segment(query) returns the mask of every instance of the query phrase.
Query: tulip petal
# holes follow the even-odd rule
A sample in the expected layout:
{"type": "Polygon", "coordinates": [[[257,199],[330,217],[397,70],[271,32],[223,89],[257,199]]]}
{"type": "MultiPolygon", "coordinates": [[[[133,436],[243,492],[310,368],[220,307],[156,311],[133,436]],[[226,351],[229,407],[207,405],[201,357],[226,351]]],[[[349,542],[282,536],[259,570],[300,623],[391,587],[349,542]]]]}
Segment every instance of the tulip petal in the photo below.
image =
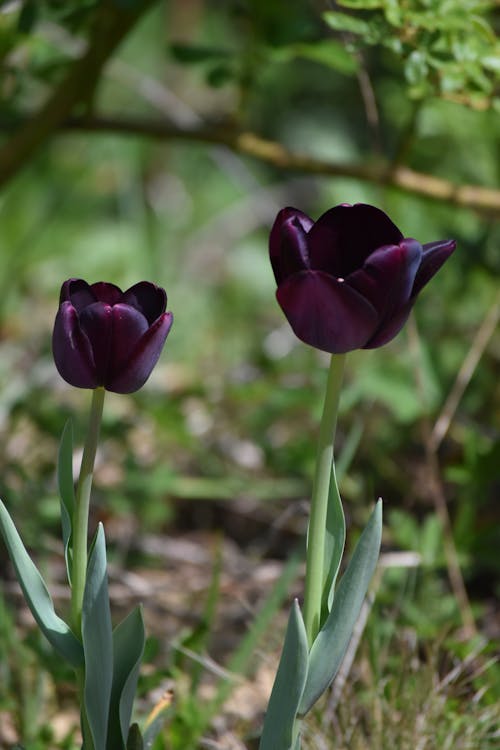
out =
{"type": "Polygon", "coordinates": [[[289,207],[281,210],[278,214],[271,230],[269,242],[270,258],[276,281],[278,285],[286,278],[292,274],[306,269],[310,266],[307,242],[307,234],[314,222],[304,213],[296,209],[289,207]]]}
{"type": "Polygon", "coordinates": [[[413,301],[411,298],[406,304],[383,325],[379,327],[375,333],[362,348],[367,349],[377,348],[391,341],[400,331],[406,322],[413,306],[413,301]]]}
{"type": "Polygon", "coordinates": [[[314,225],[308,235],[309,250],[311,261],[311,268],[324,271],[337,278],[345,278],[362,267],[369,256],[378,248],[388,245],[398,245],[404,236],[385,213],[376,207],[364,204],[347,205],[343,204],[334,207],[323,214],[314,225]]]}
{"type": "Polygon", "coordinates": [[[95,365],[96,373],[98,380],[98,385],[104,385],[110,357],[110,347],[112,336],[112,312],[113,308],[108,304],[99,301],[89,305],[80,313],[79,319],[81,327],[87,336],[92,348],[95,365]]]}
{"type": "Polygon", "coordinates": [[[130,356],[139,341],[149,328],[148,322],[142,312],[127,304],[120,303],[115,305],[112,309],[112,335],[111,339],[109,360],[110,364],[106,377],[106,381],[113,378],[115,374],[119,373],[124,365],[128,362],[130,356]]]}
{"type": "Polygon", "coordinates": [[[144,315],[150,325],[166,310],[167,297],[164,289],[150,282],[142,281],[131,287],[123,293],[120,302],[136,309],[144,315]]]}
{"type": "Polygon", "coordinates": [[[456,248],[456,243],[453,239],[423,244],[423,257],[414,282],[412,294],[413,299],[436,273],[456,248]]]}
{"type": "Polygon", "coordinates": [[[160,355],[164,344],[173,322],[173,315],[169,311],[161,315],[145,333],[137,343],[129,359],[108,380],[106,384],[107,390],[119,393],[130,393],[139,389],[146,382],[160,355]]]}
{"type": "Polygon", "coordinates": [[[114,284],[107,282],[96,282],[90,287],[97,300],[112,306],[121,300],[122,292],[120,288],[114,284]]]}
{"type": "Polygon", "coordinates": [[[59,373],[64,380],[75,387],[95,389],[100,384],[97,374],[92,347],[87,335],[81,328],[77,312],[69,301],[63,301],[57,313],[53,333],[52,344],[54,360],[59,373]]]}
{"type": "Polygon", "coordinates": [[[85,280],[73,278],[68,280],[62,285],[60,295],[60,304],[68,300],[79,314],[86,306],[95,302],[96,298],[89,284],[85,280]]]}
{"type": "Polygon", "coordinates": [[[288,278],[277,290],[277,299],[295,333],[302,341],[322,350],[332,353],[344,353],[363,346],[370,338],[376,329],[378,321],[378,315],[372,304],[345,282],[341,282],[322,272],[306,271],[288,278]]]}
{"type": "Polygon", "coordinates": [[[414,239],[405,239],[398,245],[387,246],[380,248],[370,255],[362,269],[356,271],[347,278],[346,282],[370,301],[377,311],[381,326],[390,320],[410,298],[414,282],[422,257],[422,246],[414,239]]]}
{"type": "Polygon", "coordinates": [[[383,325],[379,328],[364,348],[376,348],[385,344],[394,338],[404,325],[412,308],[418,294],[425,285],[439,269],[455,249],[456,245],[454,240],[431,242],[423,246],[423,252],[421,262],[414,281],[411,296],[407,303],[383,325]]]}

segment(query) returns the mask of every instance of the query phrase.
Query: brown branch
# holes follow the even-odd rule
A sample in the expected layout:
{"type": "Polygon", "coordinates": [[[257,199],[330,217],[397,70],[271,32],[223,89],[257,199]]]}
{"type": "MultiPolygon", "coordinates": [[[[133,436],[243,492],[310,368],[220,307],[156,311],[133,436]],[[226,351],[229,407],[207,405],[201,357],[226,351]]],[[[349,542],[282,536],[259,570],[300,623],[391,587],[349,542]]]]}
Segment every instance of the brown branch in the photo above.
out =
{"type": "MultiPolygon", "coordinates": [[[[189,128],[180,127],[164,121],[134,117],[116,117],[100,115],[70,116],[75,100],[68,95],[73,88],[75,79],[84,72],[84,66],[79,66],[79,70],[70,72],[70,81],[58,98],[63,100],[63,106],[55,101],[47,104],[44,112],[14,122],[0,121],[0,129],[9,130],[22,126],[21,132],[8,141],[0,153],[0,185],[21,167],[23,162],[55,129],[99,133],[110,133],[127,136],[142,136],[164,141],[179,140],[224,145],[236,153],[246,155],[283,170],[322,176],[348,177],[363,182],[389,185],[415,195],[446,202],[488,214],[500,214],[500,190],[474,185],[462,185],[427,174],[418,172],[400,164],[392,166],[388,163],[379,162],[371,164],[349,164],[332,162],[289,150],[278,142],[263,138],[256,134],[220,126],[189,128]],[[24,150],[20,148],[19,140],[27,141],[24,150]]],[[[76,100],[82,100],[81,93],[76,100]]]]}
{"type": "Polygon", "coordinates": [[[77,105],[82,104],[88,105],[99,79],[103,66],[126,35],[133,27],[139,18],[152,4],[155,0],[143,0],[143,3],[135,3],[136,9],[129,10],[113,2],[103,2],[96,15],[86,52],[72,64],[71,68],[41,109],[26,120],[19,124],[11,138],[0,147],[0,186],[9,181],[27,163],[29,159],[74,110],[77,105]]]}
{"type": "MultiPolygon", "coordinates": [[[[438,454],[433,445],[431,426],[426,412],[421,421],[422,435],[425,449],[426,467],[426,473],[430,495],[433,501],[436,513],[441,525],[443,537],[443,550],[446,562],[449,581],[459,609],[465,635],[470,638],[478,633],[473,612],[461,568],[458,552],[454,540],[453,528],[444,487],[441,477],[438,454]]],[[[407,326],[409,336],[410,354],[414,364],[414,370],[415,380],[421,403],[426,404],[425,390],[420,339],[414,314],[411,314],[407,326]]]]}
{"type": "Polygon", "coordinates": [[[475,372],[481,358],[487,346],[497,327],[500,317],[500,292],[498,292],[486,316],[479,327],[468,352],[462,364],[440,414],[432,430],[429,440],[430,448],[436,453],[449,428],[464,393],[475,372]]]}
{"type": "Polygon", "coordinates": [[[243,132],[223,127],[182,128],[165,122],[131,117],[116,118],[107,116],[70,117],[61,125],[65,129],[92,132],[112,132],[119,135],[138,135],[163,140],[183,140],[225,145],[237,153],[247,155],[283,170],[326,176],[348,177],[365,182],[390,185],[410,193],[493,214],[500,214],[500,190],[474,185],[461,185],[428,174],[417,172],[403,165],[397,165],[392,168],[387,164],[381,163],[364,165],[337,163],[316,158],[289,150],[280,143],[263,138],[251,132],[243,132]]]}

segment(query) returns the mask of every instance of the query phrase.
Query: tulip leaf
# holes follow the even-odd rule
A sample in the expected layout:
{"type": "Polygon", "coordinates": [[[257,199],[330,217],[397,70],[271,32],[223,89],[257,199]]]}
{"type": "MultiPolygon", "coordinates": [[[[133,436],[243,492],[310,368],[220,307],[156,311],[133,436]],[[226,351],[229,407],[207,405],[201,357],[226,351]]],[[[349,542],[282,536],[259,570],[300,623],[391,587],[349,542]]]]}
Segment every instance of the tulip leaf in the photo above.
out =
{"type": "Polygon", "coordinates": [[[335,585],[344,549],[346,532],[345,527],[345,519],[338,487],[335,468],[332,463],[332,474],[330,483],[326,524],[323,593],[321,620],[321,626],[331,610],[333,602],[335,585]]]}
{"type": "Polygon", "coordinates": [[[297,735],[296,715],[300,703],[308,672],[308,644],[306,632],[298,601],[294,600],[290,614],[282,654],[269,702],[265,718],[262,736],[260,741],[259,750],[295,750],[300,748],[300,739],[297,735]]]}
{"type": "Polygon", "coordinates": [[[57,470],[60,499],[62,531],[66,565],[68,580],[71,584],[71,555],[72,533],[72,523],[75,501],[75,495],[72,462],[73,464],[73,433],[72,424],[69,419],[64,428],[61,438],[58,455],[57,470]]]}
{"type": "Polygon", "coordinates": [[[130,729],[127,740],[126,750],[145,750],[145,747],[142,735],[139,727],[137,723],[133,723],[130,729]]]}
{"type": "Polygon", "coordinates": [[[113,670],[113,641],[107,581],[105,536],[102,524],[99,525],[89,558],[82,610],[82,633],[85,658],[85,678],[84,697],[87,716],[93,740],[94,750],[106,750],[106,742],[113,670]]]}
{"type": "Polygon", "coordinates": [[[342,578],[335,594],[331,611],[327,619],[312,645],[309,657],[309,668],[299,710],[299,715],[305,715],[333,680],[341,664],[377,563],[381,541],[382,525],[382,504],[379,500],[357,544],[350,562],[342,578]]]}
{"type": "Polygon", "coordinates": [[[129,733],[130,722],[140,666],[145,644],[145,633],[141,607],[137,607],[113,630],[113,677],[110,706],[107,746],[109,750],[125,747],[129,733]]]}
{"type": "Polygon", "coordinates": [[[47,639],[58,653],[74,667],[80,666],[83,662],[83,651],[82,646],[67,624],[55,612],[54,605],[44,580],[28,554],[9,514],[4,504],[0,500],[0,529],[16,572],[17,577],[27,603],[37,623],[47,639]]]}

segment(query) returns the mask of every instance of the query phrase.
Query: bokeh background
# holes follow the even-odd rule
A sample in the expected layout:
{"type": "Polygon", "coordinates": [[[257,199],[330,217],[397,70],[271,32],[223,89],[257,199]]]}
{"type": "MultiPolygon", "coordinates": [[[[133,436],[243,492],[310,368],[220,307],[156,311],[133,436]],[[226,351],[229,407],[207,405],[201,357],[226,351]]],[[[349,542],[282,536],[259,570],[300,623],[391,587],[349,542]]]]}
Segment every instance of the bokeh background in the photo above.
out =
{"type": "MultiPolygon", "coordinates": [[[[423,293],[405,330],[388,347],[349,355],[339,423],[338,455],[350,550],[378,495],[386,501],[383,560],[368,621],[353,662],[307,726],[305,745],[316,748],[497,748],[499,676],[492,654],[500,632],[498,603],[500,458],[499,215],[499,13],[495,2],[451,0],[300,2],[165,0],[150,2],[26,0],[0,3],[0,492],[64,609],[63,570],[54,468],[60,432],[70,416],[81,443],[90,395],[61,382],[51,359],[51,333],[61,282],[70,277],[110,281],[124,288],[144,278],[166,287],[175,322],[160,362],[144,389],[133,396],[108,395],[96,475],[92,524],[104,519],[111,547],[111,582],[118,612],[142,598],[150,634],[137,717],[142,718],[170,687],[176,695],[155,748],[255,748],[291,597],[301,593],[301,557],[325,372],[325,357],[296,340],[278,308],[267,250],[268,233],[278,209],[291,204],[317,218],[335,203],[369,202],[385,210],[405,234],[425,242],[454,236],[458,250],[423,293]]],[[[33,629],[2,546],[0,624],[0,747],[75,748],[71,681],[33,629]]]]}

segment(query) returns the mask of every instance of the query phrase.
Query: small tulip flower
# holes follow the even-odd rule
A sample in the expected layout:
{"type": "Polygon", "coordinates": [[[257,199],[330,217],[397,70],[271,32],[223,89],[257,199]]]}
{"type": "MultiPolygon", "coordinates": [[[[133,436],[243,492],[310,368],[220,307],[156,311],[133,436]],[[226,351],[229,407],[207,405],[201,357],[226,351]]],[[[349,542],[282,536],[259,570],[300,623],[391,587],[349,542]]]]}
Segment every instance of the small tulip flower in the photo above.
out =
{"type": "Polygon", "coordinates": [[[406,238],[382,210],[367,204],[341,204],[327,211],[315,222],[302,212],[293,208],[284,208],[278,214],[270,234],[270,257],[277,284],[277,299],[295,334],[307,344],[330,353],[340,354],[359,348],[376,348],[392,340],[403,326],[419,293],[455,249],[455,240],[445,240],[422,245],[414,239],[406,238]]]}
{"type": "Polygon", "coordinates": [[[150,375],[159,357],[173,321],[172,313],[165,312],[167,299],[164,289],[148,282],[139,282],[124,292],[114,284],[103,282],[89,284],[81,279],[70,279],[62,285],[59,306],[53,332],[53,353],[56,366],[63,379],[73,386],[92,389],[103,386],[106,390],[118,393],[131,393],[142,387],[150,375]]]}

